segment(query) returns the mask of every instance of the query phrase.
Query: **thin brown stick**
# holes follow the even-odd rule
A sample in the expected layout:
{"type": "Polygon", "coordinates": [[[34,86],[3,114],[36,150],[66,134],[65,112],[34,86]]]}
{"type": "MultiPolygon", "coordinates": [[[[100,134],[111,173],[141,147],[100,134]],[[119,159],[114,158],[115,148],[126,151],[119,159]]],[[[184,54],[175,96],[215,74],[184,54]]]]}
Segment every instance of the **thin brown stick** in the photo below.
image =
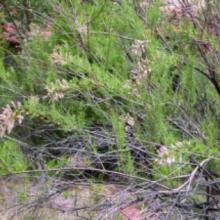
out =
{"type": "Polygon", "coordinates": [[[194,178],[195,180],[196,175],[200,170],[204,168],[204,166],[212,160],[215,158],[211,157],[209,158],[208,158],[204,160],[200,163],[196,167],[192,172],[190,175],[190,176],[187,181],[186,180],[183,184],[176,188],[171,190],[161,191],[157,192],[160,194],[164,194],[168,195],[180,193],[187,193],[189,192],[192,185],[194,178]]]}

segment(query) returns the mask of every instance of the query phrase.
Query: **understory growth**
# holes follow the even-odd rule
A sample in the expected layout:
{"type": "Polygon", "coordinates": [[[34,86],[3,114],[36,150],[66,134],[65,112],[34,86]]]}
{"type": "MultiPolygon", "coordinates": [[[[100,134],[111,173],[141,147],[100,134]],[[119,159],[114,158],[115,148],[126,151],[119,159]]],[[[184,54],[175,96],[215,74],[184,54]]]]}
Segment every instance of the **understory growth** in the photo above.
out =
{"type": "MultiPolygon", "coordinates": [[[[219,215],[219,179],[219,161],[220,157],[219,142],[220,105],[219,32],[219,1],[204,1],[202,5],[197,1],[181,1],[177,4],[166,5],[166,1],[123,0],[119,1],[97,0],[86,1],[82,0],[23,1],[9,0],[0,4],[0,19],[2,26],[0,45],[0,105],[2,109],[0,113],[0,172],[2,177],[26,176],[31,182],[33,177],[50,184],[51,192],[46,191],[33,200],[23,201],[27,206],[21,206],[20,211],[24,209],[40,210],[39,203],[47,203],[53,196],[66,191],[77,184],[114,184],[119,188],[112,196],[112,203],[108,203],[108,198],[98,198],[87,204],[90,208],[78,207],[84,217],[90,212],[92,219],[127,219],[121,210],[135,206],[141,217],[148,219],[212,219],[219,215]],[[61,182],[54,185],[55,179],[61,182]]],[[[71,212],[79,216],[77,207],[73,207],[71,212]]]]}

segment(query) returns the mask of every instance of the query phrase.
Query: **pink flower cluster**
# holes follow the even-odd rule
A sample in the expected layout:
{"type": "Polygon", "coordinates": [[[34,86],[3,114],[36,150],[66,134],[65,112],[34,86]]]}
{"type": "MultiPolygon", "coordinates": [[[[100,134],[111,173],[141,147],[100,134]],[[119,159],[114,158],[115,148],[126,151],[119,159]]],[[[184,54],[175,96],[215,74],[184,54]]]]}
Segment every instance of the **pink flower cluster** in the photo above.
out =
{"type": "Polygon", "coordinates": [[[21,124],[23,120],[23,116],[21,114],[21,103],[19,102],[10,102],[12,103],[8,104],[3,108],[1,113],[0,114],[0,138],[5,136],[5,135],[10,133],[14,127],[16,122],[19,124],[21,124]]]}

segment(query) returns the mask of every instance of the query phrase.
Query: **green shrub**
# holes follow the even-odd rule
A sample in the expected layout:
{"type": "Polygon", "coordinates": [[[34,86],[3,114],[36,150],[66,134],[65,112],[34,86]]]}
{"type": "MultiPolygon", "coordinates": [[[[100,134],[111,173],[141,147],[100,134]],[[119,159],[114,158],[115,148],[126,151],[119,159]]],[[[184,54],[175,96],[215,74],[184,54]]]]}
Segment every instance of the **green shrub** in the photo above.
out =
{"type": "MultiPolygon", "coordinates": [[[[161,143],[169,147],[172,143],[198,140],[198,144],[187,145],[181,151],[183,155],[183,164],[189,161],[190,152],[201,154],[205,153],[207,148],[211,149],[209,156],[216,151],[218,144],[219,95],[211,82],[204,75],[197,72],[196,67],[206,72],[206,67],[200,55],[198,49],[192,42],[192,38],[203,40],[207,38],[207,33],[201,36],[189,20],[183,20],[177,24],[170,22],[160,10],[161,2],[157,1],[149,7],[146,13],[139,14],[132,1],[123,1],[119,3],[111,1],[99,1],[84,2],[77,0],[70,1],[52,1],[51,3],[56,9],[31,1],[29,6],[41,13],[46,13],[50,9],[53,22],[50,27],[51,36],[47,38],[40,36],[36,36],[21,43],[21,51],[13,55],[16,63],[6,70],[3,63],[3,52],[1,52],[0,69],[0,91],[5,94],[0,101],[2,107],[11,100],[21,100],[27,118],[23,126],[24,131],[28,133],[28,125],[36,134],[42,122],[48,130],[51,123],[57,128],[50,132],[50,137],[40,137],[36,143],[41,144],[41,140],[52,142],[53,138],[61,139],[67,135],[76,133],[93,146],[86,146],[87,149],[93,149],[96,144],[89,142],[89,138],[85,130],[95,127],[106,132],[112,132],[115,137],[118,153],[118,167],[123,167],[123,172],[136,173],[135,161],[126,143],[128,135],[124,122],[120,120],[121,115],[129,113],[135,121],[132,131],[133,139],[143,144],[150,155],[155,155],[155,148],[154,144],[145,145],[146,142],[161,143]],[[138,43],[143,45],[141,54],[134,53],[134,49],[138,43]]],[[[155,165],[152,171],[155,176],[168,175],[173,168],[159,167],[155,165]]],[[[35,15],[32,24],[37,25],[41,28],[45,27],[41,20],[35,21],[35,15]]],[[[213,36],[210,43],[218,49],[217,39],[213,36]]],[[[176,173],[188,172],[191,168],[187,166],[176,173]]],[[[16,136],[22,138],[26,135],[15,131],[16,136]]],[[[34,143],[34,139],[30,137],[27,142],[34,143]]]]}
{"type": "Polygon", "coordinates": [[[1,141],[0,150],[0,158],[1,156],[0,163],[0,173],[3,174],[10,174],[10,172],[17,172],[21,171],[21,172],[26,170],[28,166],[28,164],[25,157],[23,153],[19,147],[15,142],[11,141],[1,141]]]}

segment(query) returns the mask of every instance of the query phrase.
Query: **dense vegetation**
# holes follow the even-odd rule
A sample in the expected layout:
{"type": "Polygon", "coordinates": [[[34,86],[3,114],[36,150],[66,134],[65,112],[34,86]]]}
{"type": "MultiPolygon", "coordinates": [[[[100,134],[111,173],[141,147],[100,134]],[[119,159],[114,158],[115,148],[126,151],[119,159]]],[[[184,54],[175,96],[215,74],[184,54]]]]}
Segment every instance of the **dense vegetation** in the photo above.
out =
{"type": "MultiPolygon", "coordinates": [[[[220,34],[219,21],[219,2],[206,0],[202,5],[195,1],[195,6],[187,1],[181,1],[175,6],[167,6],[164,1],[100,0],[55,0],[49,1],[19,0],[6,0],[0,4],[0,19],[2,27],[0,45],[0,105],[2,109],[0,115],[0,172],[2,178],[22,176],[27,181],[32,181],[33,176],[46,182],[52,178],[60,180],[61,188],[55,193],[61,193],[74,185],[76,181],[80,183],[113,183],[120,186],[121,191],[127,189],[134,197],[110,205],[118,207],[110,210],[113,219],[121,219],[117,211],[126,206],[137,205],[145,218],[151,212],[158,219],[216,219],[219,214],[219,181],[220,151],[219,146],[220,130],[220,95],[219,38],[220,34]]],[[[49,200],[54,194],[43,196],[27,207],[34,208],[40,202],[49,200]]],[[[107,216],[93,214],[91,219],[111,219],[107,216]]],[[[30,204],[28,199],[20,204],[30,204]]]]}

